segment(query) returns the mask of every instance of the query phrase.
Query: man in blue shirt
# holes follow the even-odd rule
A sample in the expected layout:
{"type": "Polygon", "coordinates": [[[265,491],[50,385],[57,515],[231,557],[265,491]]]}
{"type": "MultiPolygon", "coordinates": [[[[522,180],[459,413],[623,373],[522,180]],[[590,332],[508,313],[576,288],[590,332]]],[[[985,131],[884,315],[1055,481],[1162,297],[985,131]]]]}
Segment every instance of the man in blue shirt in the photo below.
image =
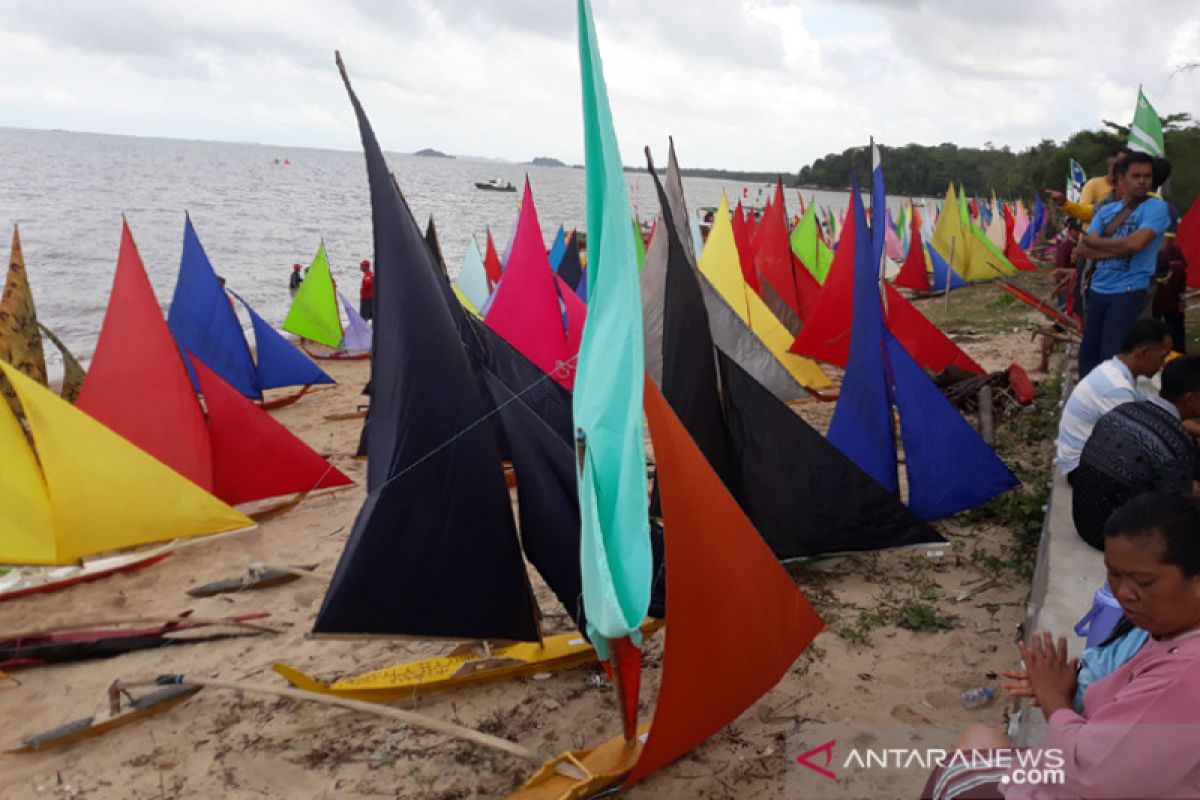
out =
{"type": "Polygon", "coordinates": [[[1122,159],[1116,167],[1118,183],[1124,201],[1109,203],[1096,209],[1088,233],[1083,236],[1076,248],[1076,256],[1093,259],[1096,263],[1086,300],[1084,334],[1080,349],[1079,375],[1082,379],[1093,367],[1117,354],[1125,334],[1147,305],[1156,267],[1157,254],[1170,220],[1167,204],[1161,199],[1148,196],[1153,187],[1154,159],[1146,153],[1134,152],[1122,159]]]}

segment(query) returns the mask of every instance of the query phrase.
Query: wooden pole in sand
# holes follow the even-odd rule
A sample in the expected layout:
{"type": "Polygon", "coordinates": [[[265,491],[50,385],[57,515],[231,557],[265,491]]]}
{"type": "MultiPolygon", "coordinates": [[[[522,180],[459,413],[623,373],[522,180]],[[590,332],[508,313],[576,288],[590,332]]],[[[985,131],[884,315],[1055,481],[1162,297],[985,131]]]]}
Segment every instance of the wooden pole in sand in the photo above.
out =
{"type": "Polygon", "coordinates": [[[387,706],[289,688],[179,674],[162,676],[157,679],[133,681],[118,681],[119,688],[171,685],[178,685],[219,688],[288,698],[294,700],[319,703],[389,718],[417,727],[467,740],[488,748],[500,751],[529,762],[540,764],[547,760],[546,756],[522,745],[460,725],[428,717],[412,712],[387,706]]]}

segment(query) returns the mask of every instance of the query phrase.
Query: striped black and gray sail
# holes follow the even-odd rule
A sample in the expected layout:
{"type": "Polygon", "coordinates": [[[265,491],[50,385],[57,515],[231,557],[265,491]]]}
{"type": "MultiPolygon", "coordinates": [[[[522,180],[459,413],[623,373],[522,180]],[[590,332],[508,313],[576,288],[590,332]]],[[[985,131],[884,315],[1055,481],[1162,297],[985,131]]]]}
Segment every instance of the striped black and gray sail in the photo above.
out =
{"type": "Polygon", "coordinates": [[[317,634],[365,634],[530,640],[539,639],[535,604],[518,541],[500,463],[500,450],[481,389],[437,280],[438,267],[410,210],[390,178],[384,156],[338,57],[338,65],[357,118],[365,155],[372,207],[376,277],[368,491],[313,628],[317,634]]]}

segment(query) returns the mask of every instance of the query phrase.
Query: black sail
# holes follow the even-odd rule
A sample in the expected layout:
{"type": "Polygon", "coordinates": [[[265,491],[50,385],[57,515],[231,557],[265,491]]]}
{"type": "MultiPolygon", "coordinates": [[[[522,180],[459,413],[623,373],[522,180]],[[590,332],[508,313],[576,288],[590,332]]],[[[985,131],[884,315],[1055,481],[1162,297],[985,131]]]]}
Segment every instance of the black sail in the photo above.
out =
{"type": "Polygon", "coordinates": [[[318,634],[384,634],[437,637],[538,640],[535,605],[513,521],[508,491],[500,467],[500,450],[493,426],[481,423],[489,409],[436,275],[440,270],[410,210],[390,178],[385,160],[366,116],[343,70],[343,79],[356,114],[365,154],[372,207],[376,277],[368,491],[313,628],[318,634]]]}

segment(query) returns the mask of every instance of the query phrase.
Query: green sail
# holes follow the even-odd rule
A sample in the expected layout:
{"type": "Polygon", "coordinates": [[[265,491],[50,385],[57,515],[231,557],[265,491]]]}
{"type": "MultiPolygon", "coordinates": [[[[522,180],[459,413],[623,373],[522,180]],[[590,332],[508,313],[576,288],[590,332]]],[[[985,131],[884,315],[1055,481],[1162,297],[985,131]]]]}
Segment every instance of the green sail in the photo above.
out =
{"type": "Polygon", "coordinates": [[[824,283],[833,259],[833,254],[818,235],[815,206],[810,203],[790,237],[790,246],[793,253],[809,271],[819,283],[824,283]]]}
{"type": "Polygon", "coordinates": [[[343,336],[334,286],[323,240],[296,294],[283,325],[283,329],[306,339],[334,348],[340,345],[343,336]]]}

